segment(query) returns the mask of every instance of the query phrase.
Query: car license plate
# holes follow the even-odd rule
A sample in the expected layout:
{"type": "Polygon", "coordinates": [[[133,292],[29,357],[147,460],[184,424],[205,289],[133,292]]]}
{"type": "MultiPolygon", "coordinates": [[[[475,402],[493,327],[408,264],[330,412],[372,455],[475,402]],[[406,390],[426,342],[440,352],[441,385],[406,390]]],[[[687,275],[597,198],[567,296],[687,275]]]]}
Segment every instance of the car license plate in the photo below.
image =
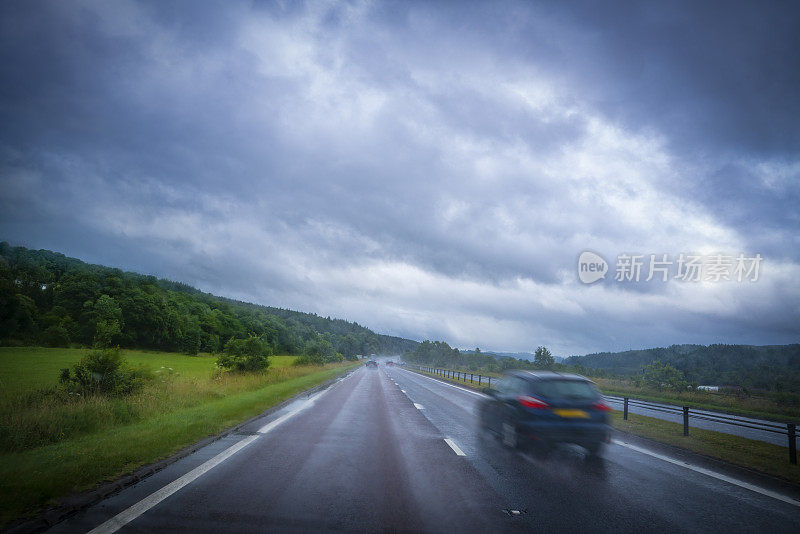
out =
{"type": "Polygon", "coordinates": [[[562,417],[569,418],[590,418],[587,412],[583,410],[569,409],[557,409],[553,412],[562,417]]]}

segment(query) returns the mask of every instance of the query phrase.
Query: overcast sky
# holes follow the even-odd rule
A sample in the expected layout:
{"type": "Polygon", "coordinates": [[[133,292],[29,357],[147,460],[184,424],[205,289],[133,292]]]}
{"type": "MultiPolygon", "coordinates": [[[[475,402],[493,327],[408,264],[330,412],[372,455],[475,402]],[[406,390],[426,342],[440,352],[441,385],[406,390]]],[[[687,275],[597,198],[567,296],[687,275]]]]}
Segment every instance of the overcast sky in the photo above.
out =
{"type": "Polygon", "coordinates": [[[417,339],[442,339],[455,346],[527,352],[544,343],[557,355],[692,343],[782,344],[800,341],[800,11],[796,3],[626,2],[205,2],[9,1],[0,3],[0,241],[57,251],[88,261],[182,281],[216,294],[357,321],[379,332],[417,339]],[[644,282],[650,253],[675,261],[680,254],[762,257],[758,281],[676,280],[644,282]],[[589,286],[578,279],[577,256],[586,249],[600,254],[610,265],[607,277],[589,286]],[[618,254],[645,255],[642,282],[614,280],[618,254]]]}

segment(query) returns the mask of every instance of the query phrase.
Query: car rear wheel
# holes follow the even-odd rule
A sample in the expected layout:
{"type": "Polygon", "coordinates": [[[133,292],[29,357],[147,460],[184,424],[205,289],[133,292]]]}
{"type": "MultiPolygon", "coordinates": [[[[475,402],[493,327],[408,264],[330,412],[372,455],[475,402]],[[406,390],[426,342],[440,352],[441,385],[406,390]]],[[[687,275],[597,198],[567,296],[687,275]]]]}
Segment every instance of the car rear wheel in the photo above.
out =
{"type": "Polygon", "coordinates": [[[603,448],[603,442],[596,442],[598,443],[593,443],[586,446],[587,451],[589,456],[594,457],[600,456],[602,452],[603,448]]]}
{"type": "Polygon", "coordinates": [[[516,428],[513,424],[508,422],[504,422],[502,428],[502,444],[509,448],[514,449],[518,448],[519,444],[519,440],[518,433],[516,428]]]}

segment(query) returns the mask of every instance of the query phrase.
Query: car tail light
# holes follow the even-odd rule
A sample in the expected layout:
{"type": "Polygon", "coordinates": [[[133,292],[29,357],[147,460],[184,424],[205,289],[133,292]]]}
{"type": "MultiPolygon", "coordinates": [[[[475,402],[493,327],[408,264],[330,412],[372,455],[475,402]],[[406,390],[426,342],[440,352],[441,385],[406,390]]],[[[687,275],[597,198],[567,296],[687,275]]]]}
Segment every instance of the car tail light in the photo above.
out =
{"type": "Polygon", "coordinates": [[[535,409],[548,409],[551,407],[547,403],[539,399],[529,396],[518,396],[517,400],[519,404],[525,407],[535,409]]]}
{"type": "Polygon", "coordinates": [[[592,405],[595,410],[607,412],[613,411],[613,409],[609,406],[603,402],[598,402],[592,405]]]}

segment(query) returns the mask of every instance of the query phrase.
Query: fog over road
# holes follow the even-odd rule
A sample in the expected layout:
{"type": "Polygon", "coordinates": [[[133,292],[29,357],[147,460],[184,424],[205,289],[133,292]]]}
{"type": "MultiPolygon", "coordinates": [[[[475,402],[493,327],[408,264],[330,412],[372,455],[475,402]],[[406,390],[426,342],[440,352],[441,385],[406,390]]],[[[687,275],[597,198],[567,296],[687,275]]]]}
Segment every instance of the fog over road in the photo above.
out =
{"type": "Polygon", "coordinates": [[[563,450],[544,460],[504,449],[498,441],[477,429],[475,410],[481,395],[400,368],[380,366],[377,370],[362,367],[321,393],[300,399],[189,456],[162,471],[56,526],[51,532],[112,532],[118,529],[124,532],[264,532],[379,531],[402,532],[628,532],[632,531],[677,532],[800,532],[800,506],[781,494],[737,484],[659,457],[619,436],[608,447],[601,462],[588,461],[576,450],[563,450]]]}

